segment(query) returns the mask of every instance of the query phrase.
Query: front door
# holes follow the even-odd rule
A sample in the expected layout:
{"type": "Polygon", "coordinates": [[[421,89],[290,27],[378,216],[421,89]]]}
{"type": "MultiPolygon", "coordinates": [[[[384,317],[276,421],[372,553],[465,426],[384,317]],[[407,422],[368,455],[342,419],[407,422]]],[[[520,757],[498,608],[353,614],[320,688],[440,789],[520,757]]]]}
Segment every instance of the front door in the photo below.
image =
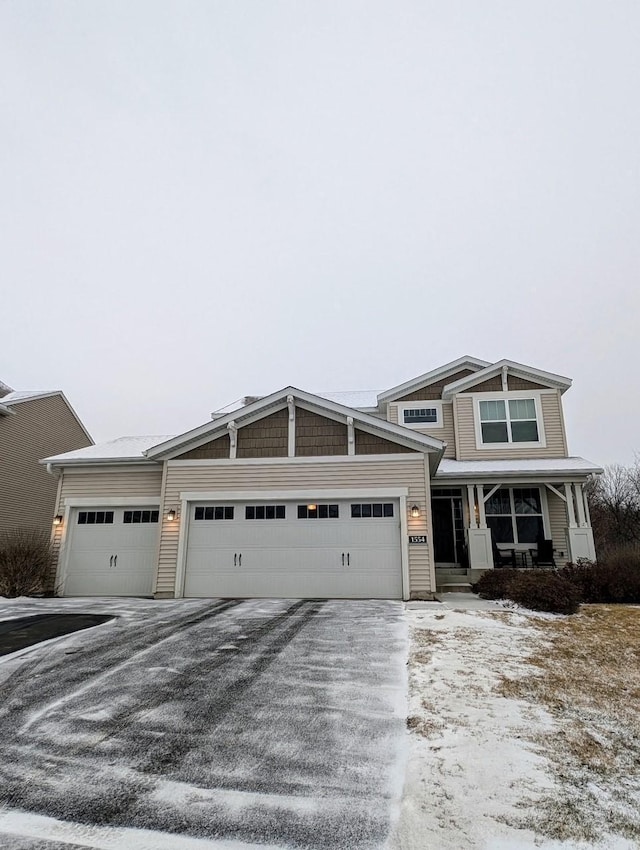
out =
{"type": "Polygon", "coordinates": [[[456,563],[453,511],[451,499],[436,499],[432,499],[434,554],[436,563],[456,563]]]}

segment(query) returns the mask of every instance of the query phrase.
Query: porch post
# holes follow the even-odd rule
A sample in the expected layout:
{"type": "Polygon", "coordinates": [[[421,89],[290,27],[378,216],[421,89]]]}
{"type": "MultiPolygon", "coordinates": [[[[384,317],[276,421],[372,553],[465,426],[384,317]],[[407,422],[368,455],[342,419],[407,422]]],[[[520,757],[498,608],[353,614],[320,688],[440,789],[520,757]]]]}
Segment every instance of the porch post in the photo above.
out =
{"type": "Polygon", "coordinates": [[[491,532],[486,526],[486,520],[484,508],[482,485],[469,484],[467,488],[469,517],[469,526],[467,532],[469,566],[471,570],[485,570],[494,568],[491,542],[491,532]]]}
{"type": "Polygon", "coordinates": [[[587,517],[588,508],[585,504],[584,490],[581,484],[575,484],[565,483],[565,487],[568,522],[567,534],[568,552],[571,561],[575,562],[581,559],[595,560],[596,555],[592,529],[589,524],[587,517]],[[574,492],[575,494],[575,504],[577,508],[577,522],[574,507],[574,492]]]}

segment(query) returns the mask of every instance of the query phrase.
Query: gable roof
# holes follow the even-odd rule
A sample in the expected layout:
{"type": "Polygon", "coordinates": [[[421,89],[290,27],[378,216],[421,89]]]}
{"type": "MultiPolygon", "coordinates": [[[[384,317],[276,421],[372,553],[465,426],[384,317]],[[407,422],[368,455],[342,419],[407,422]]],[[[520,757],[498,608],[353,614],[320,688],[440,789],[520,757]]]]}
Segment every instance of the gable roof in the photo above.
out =
{"type": "Polygon", "coordinates": [[[89,441],[93,444],[93,440],[91,436],[64,394],[61,390],[34,390],[30,391],[12,391],[0,399],[0,414],[16,414],[13,408],[22,403],[48,397],[59,396],[64,402],[69,411],[80,427],[89,441]]]}
{"type": "Polygon", "coordinates": [[[366,413],[290,386],[245,406],[239,410],[228,413],[192,430],[148,449],[145,453],[146,457],[157,460],[168,459],[212,440],[226,432],[228,423],[234,422],[238,427],[249,424],[285,406],[289,397],[293,397],[295,403],[331,418],[346,421],[349,416],[363,430],[376,434],[390,441],[429,454],[434,471],[442,455],[446,444],[439,440],[407,429],[366,413]]]}
{"type": "Polygon", "coordinates": [[[557,374],[551,373],[509,360],[503,359],[473,374],[447,385],[443,389],[443,398],[450,398],[457,393],[466,391],[475,385],[498,375],[502,374],[503,369],[506,369],[508,374],[528,380],[543,384],[552,388],[556,388],[564,392],[571,387],[572,383],[571,379],[557,374]]]}
{"type": "Polygon", "coordinates": [[[423,387],[454,374],[463,369],[470,369],[477,372],[491,366],[490,362],[469,356],[463,356],[440,367],[387,390],[378,395],[378,402],[389,402],[423,387]]]}

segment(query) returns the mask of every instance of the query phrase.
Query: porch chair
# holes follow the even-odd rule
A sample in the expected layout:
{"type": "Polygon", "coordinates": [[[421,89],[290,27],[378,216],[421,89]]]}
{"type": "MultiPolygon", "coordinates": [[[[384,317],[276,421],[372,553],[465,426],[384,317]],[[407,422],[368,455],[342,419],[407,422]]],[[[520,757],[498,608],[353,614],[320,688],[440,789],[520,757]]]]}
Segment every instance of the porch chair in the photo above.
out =
{"type": "Polygon", "coordinates": [[[494,565],[495,568],[507,567],[516,569],[516,564],[515,549],[499,549],[492,537],[492,546],[494,565]]]}
{"type": "Polygon", "coordinates": [[[551,540],[540,538],[537,543],[537,549],[531,549],[530,552],[534,567],[545,566],[550,566],[555,567],[556,563],[554,557],[553,541],[551,540]]]}

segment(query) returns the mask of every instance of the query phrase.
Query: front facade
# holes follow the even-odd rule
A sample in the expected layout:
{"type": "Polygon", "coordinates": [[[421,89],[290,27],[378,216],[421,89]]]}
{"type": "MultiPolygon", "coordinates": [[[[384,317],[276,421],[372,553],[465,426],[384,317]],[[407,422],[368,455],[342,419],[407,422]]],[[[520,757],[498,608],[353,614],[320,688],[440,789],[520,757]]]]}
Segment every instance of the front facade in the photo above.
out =
{"type": "Polygon", "coordinates": [[[39,462],[43,456],[82,448],[92,445],[92,439],[61,391],[14,391],[0,380],[0,532],[15,529],[28,529],[48,533],[51,528],[51,518],[57,503],[58,487],[56,481],[39,462]]]}
{"type": "Polygon", "coordinates": [[[557,563],[595,555],[583,485],[599,467],[568,454],[561,397],[571,383],[568,379],[508,361],[493,363],[465,357],[385,392],[314,395],[291,387],[264,398],[252,398],[218,412],[204,425],[182,435],[128,438],[44,459],[59,482],[54,540],[59,554],[52,589],[67,595],[153,595],[157,597],[430,598],[436,590],[465,586],[508,553],[517,566],[529,566],[552,544],[557,563]]]}

